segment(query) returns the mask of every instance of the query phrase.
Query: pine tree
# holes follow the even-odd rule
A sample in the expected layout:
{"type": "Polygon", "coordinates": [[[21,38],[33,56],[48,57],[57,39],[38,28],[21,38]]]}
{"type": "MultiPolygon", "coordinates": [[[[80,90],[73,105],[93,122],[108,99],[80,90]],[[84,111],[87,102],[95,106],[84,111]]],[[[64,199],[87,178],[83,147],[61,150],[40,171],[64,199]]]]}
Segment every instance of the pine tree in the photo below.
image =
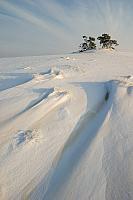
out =
{"type": "Polygon", "coordinates": [[[108,34],[102,34],[102,36],[100,36],[96,39],[100,40],[100,45],[102,45],[102,48],[109,49],[114,49],[113,45],[117,46],[118,45],[119,45],[116,40],[111,40],[111,36],[108,34]]]}
{"type": "Polygon", "coordinates": [[[89,41],[88,39],[89,45],[89,49],[96,49],[95,38],[93,37],[89,37],[89,41]]]}
{"type": "Polygon", "coordinates": [[[80,48],[81,48],[80,52],[82,52],[88,50],[96,49],[95,38],[93,37],[89,37],[89,38],[88,40],[87,36],[83,36],[83,38],[84,42],[80,44],[80,48]]]}

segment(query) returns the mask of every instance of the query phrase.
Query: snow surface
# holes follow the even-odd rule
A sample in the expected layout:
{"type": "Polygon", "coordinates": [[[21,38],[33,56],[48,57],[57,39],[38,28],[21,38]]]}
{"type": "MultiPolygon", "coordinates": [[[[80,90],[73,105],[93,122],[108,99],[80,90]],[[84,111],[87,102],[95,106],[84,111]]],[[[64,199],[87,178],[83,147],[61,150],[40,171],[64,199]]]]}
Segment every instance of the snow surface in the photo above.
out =
{"type": "Polygon", "coordinates": [[[133,53],[129,52],[107,51],[100,50],[96,52],[64,55],[15,58],[1,58],[0,61],[0,199],[6,200],[10,199],[65,200],[133,200],[133,103],[133,53]]]}

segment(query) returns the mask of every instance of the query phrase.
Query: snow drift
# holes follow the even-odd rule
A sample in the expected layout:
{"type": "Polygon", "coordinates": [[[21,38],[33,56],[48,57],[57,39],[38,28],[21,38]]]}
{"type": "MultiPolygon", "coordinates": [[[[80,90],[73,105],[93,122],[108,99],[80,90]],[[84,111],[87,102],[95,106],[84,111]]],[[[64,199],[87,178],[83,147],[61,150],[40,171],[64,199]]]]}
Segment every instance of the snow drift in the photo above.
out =
{"type": "MultiPolygon", "coordinates": [[[[94,54],[70,55],[66,57],[62,56],[41,57],[31,58],[31,63],[28,69],[26,63],[23,69],[19,68],[18,64],[25,61],[25,57],[16,61],[7,73],[11,74],[15,71],[18,75],[22,73],[25,69],[31,78],[21,84],[16,81],[16,86],[6,87],[1,87],[0,98],[1,117],[0,118],[0,128],[1,132],[0,137],[0,193],[1,199],[26,199],[67,200],[82,199],[86,200],[91,199],[97,200],[101,199],[116,200],[124,200],[133,199],[133,194],[132,190],[133,186],[133,139],[133,123],[132,125],[133,114],[132,110],[133,104],[133,68],[131,64],[133,61],[133,55],[121,52],[105,52],[101,51],[94,54]],[[36,66],[32,63],[39,58],[40,67],[36,66]]],[[[5,73],[3,67],[10,64],[10,59],[0,60],[2,73],[5,73]]]]}

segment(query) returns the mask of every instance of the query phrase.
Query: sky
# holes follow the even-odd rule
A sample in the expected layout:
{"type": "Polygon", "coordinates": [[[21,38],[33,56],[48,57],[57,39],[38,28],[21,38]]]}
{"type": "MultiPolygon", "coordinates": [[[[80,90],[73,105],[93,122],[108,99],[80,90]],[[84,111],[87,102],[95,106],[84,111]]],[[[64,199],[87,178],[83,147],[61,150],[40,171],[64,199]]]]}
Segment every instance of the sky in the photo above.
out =
{"type": "Polygon", "coordinates": [[[0,0],[0,57],[21,56],[39,55],[52,54],[60,54],[72,52],[78,50],[79,43],[82,43],[82,36],[84,35],[97,37],[103,33],[109,33],[112,37],[112,39],[116,39],[120,45],[119,44],[119,48],[129,50],[133,50],[133,0],[0,0]]]}

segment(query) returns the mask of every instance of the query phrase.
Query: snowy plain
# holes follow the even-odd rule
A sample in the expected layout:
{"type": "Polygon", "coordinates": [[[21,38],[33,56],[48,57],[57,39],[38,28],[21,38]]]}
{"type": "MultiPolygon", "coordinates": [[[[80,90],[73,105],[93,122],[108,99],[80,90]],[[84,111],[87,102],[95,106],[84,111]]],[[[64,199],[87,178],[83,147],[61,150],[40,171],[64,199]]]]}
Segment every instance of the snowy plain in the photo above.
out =
{"type": "Polygon", "coordinates": [[[76,54],[13,58],[1,58],[0,61],[0,199],[7,200],[13,199],[58,200],[129,200],[133,199],[133,75],[133,52],[116,51],[100,50],[99,51],[76,54]]]}

